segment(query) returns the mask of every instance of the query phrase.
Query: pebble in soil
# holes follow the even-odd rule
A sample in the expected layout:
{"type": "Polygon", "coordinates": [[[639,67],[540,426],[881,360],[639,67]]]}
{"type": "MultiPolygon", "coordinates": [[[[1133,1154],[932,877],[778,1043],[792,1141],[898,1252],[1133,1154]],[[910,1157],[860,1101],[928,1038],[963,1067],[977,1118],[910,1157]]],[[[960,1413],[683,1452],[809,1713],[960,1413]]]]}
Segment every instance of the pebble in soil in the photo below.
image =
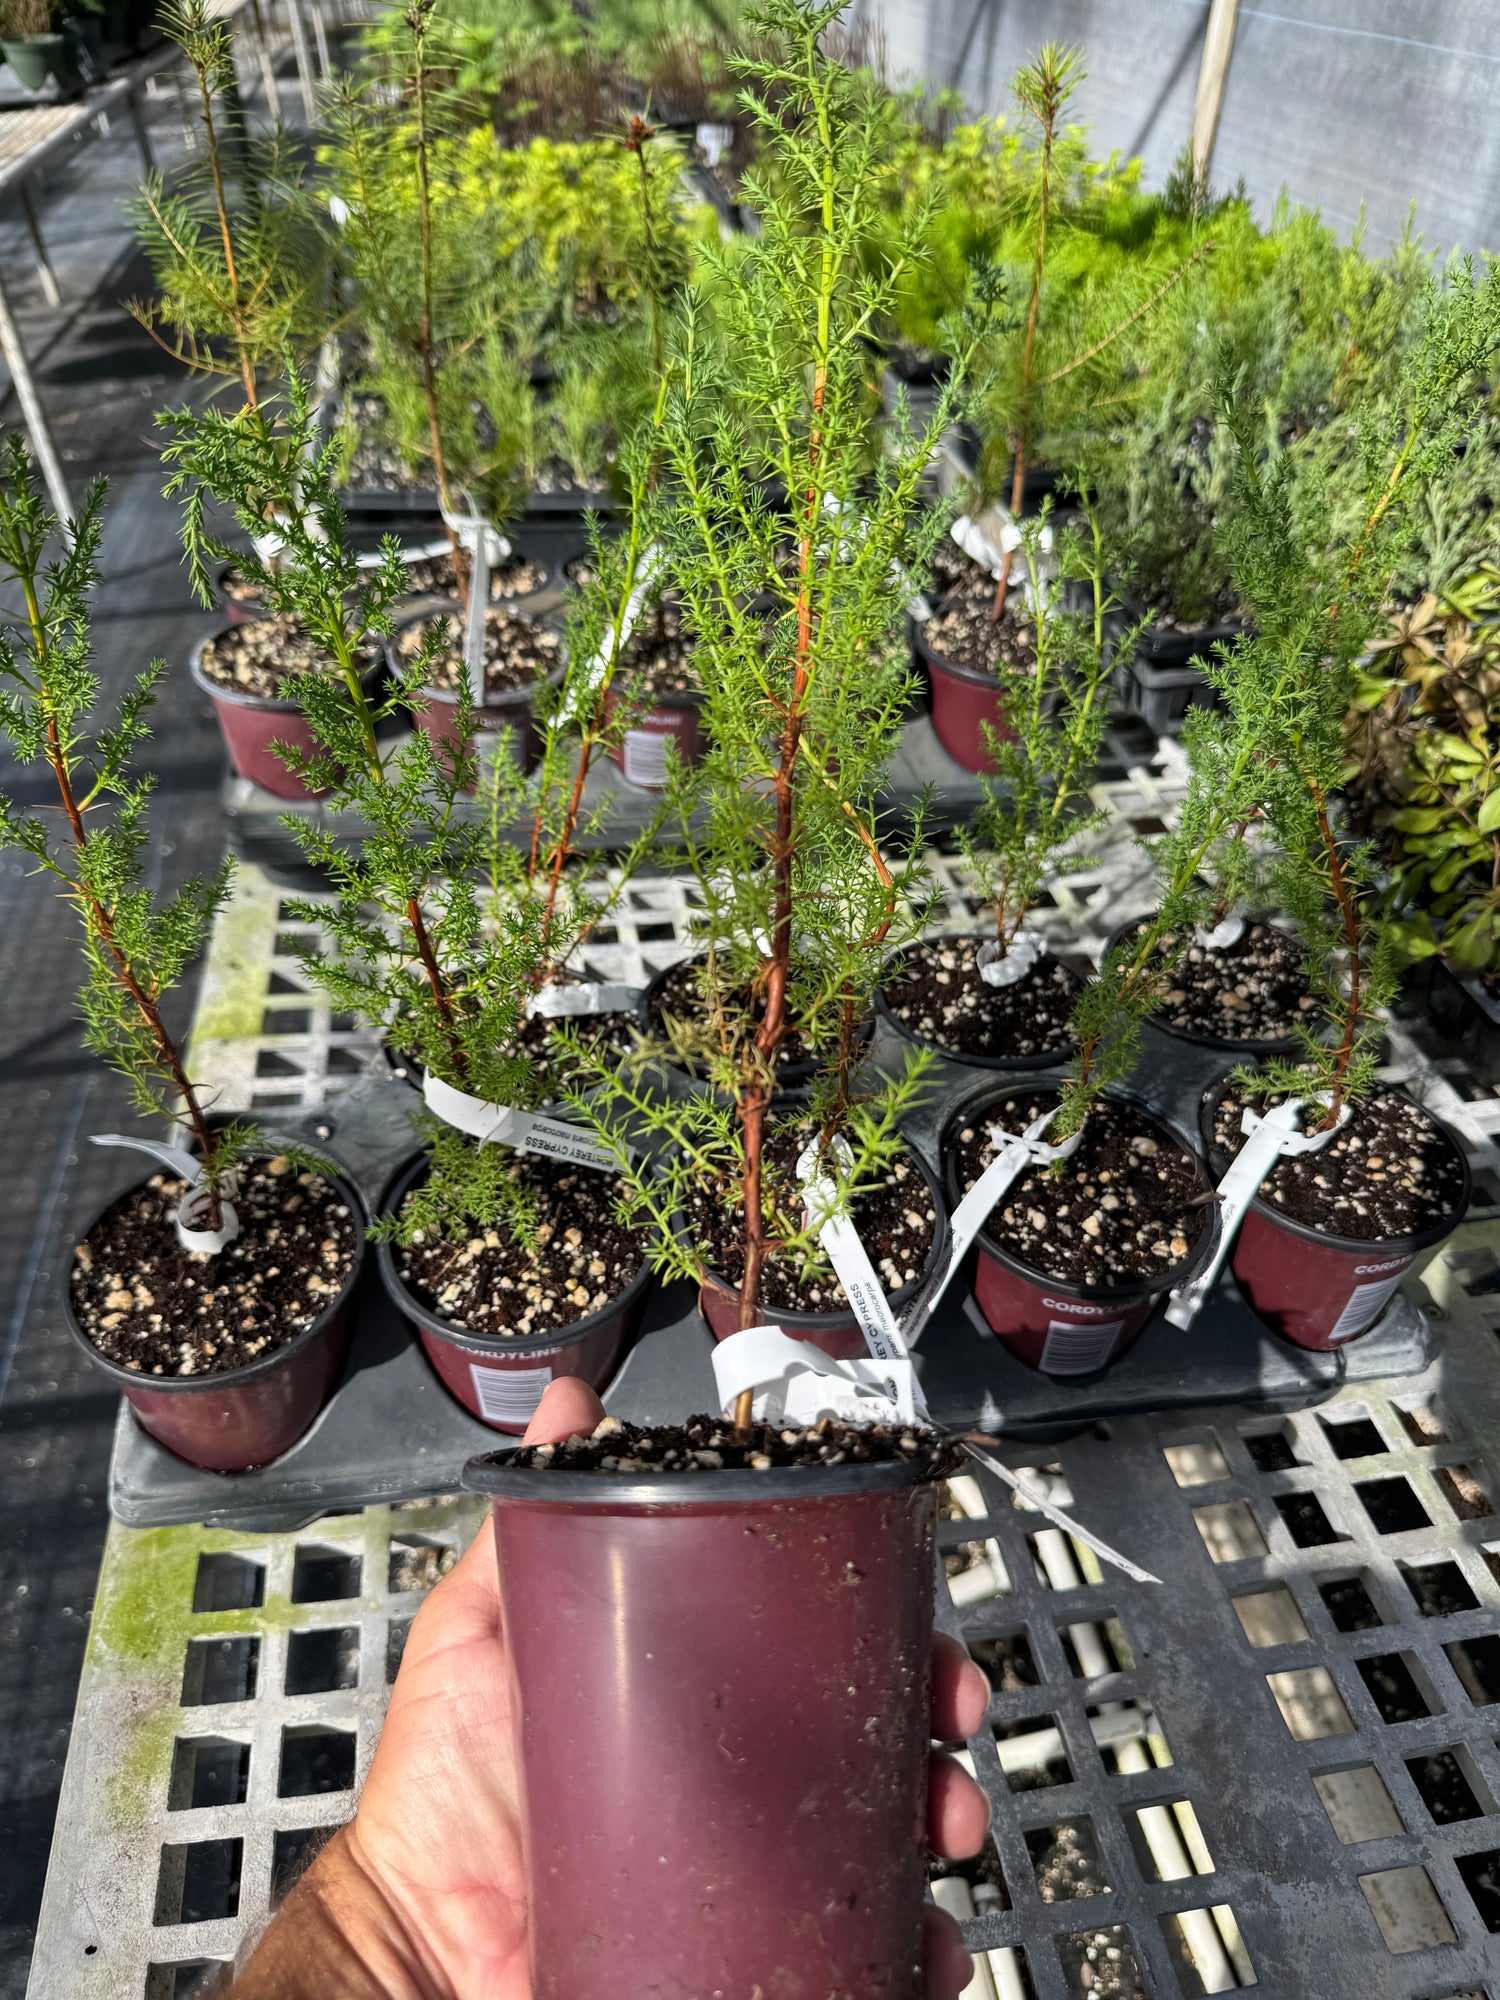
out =
{"type": "MultiPolygon", "coordinates": [[[[491,567],[490,596],[494,602],[532,594],[542,589],[547,582],[548,572],[544,565],[526,558],[514,550],[500,563],[491,567]]],[[[457,589],[451,551],[445,550],[436,554],[413,558],[406,563],[407,592],[412,596],[455,595],[457,589]]]]}
{"type": "MultiPolygon", "coordinates": [[[[667,1040],[667,1022],[669,1018],[686,1025],[695,1041],[708,1038],[712,1016],[710,1002],[703,985],[706,961],[691,959],[679,963],[666,974],[648,1002],[649,1024],[654,1035],[667,1040]]],[[[814,1049],[795,1027],[784,1037],[777,1055],[777,1072],[813,1059],[814,1049]]],[[[746,991],[728,997],[728,1011],[744,1008],[751,1023],[757,1026],[764,1013],[764,1001],[746,991]]]]}
{"type": "Polygon", "coordinates": [[[985,935],[924,940],[901,954],[882,990],[887,1009],[913,1034],[957,1055],[1020,1059],[1066,1055],[1072,1046],[1068,1022],[1079,981],[1061,962],[1046,952],[1029,972],[1008,988],[985,983],[976,960],[980,947],[990,940],[985,935]]]}
{"type": "MultiPolygon", "coordinates": [[[[918,1280],[930,1258],[937,1231],[937,1215],[927,1184],[911,1158],[900,1157],[851,1202],[850,1216],[885,1292],[892,1297],[918,1280]]],[[[742,1209],[725,1205],[720,1188],[693,1185],[682,1199],[682,1227],[687,1238],[699,1246],[708,1268],[733,1289],[743,1276],[742,1209]]],[[[846,1294],[822,1252],[816,1249],[807,1262],[771,1255],[762,1270],[759,1299],[762,1310],[822,1314],[849,1309],[846,1294]]],[[[802,1205],[795,1174],[796,1161],[817,1136],[812,1120],[790,1120],[768,1125],[763,1152],[766,1187],[775,1189],[786,1209],[800,1217],[802,1205]]]]}
{"type": "MultiPolygon", "coordinates": [[[[1164,974],[1165,987],[1155,1019],[1185,1032],[1241,1043],[1282,1042],[1292,1037],[1298,1025],[1313,1028],[1320,1017],[1317,1002],[1307,989],[1297,940],[1265,921],[1249,921],[1241,938],[1231,945],[1209,946],[1191,940],[1174,970],[1164,974]]],[[[1169,932],[1161,940],[1163,952],[1170,957],[1178,939],[1169,932]]],[[[1139,931],[1138,924],[1123,934],[1120,945],[1130,945],[1139,931]]]]}
{"type": "Polygon", "coordinates": [[[655,606],[647,606],[621,655],[619,687],[633,708],[640,709],[661,698],[702,691],[702,683],[696,667],[691,635],[684,632],[678,607],[668,601],[659,620],[655,606]]]}
{"type": "Polygon", "coordinates": [[[646,1237],[616,1220],[614,1177],[537,1156],[516,1154],[509,1174],[539,1198],[541,1219],[534,1246],[476,1219],[463,1241],[419,1235],[410,1246],[393,1246],[400,1278],[422,1305],[459,1328],[483,1336],[524,1337],[560,1329],[607,1306],[625,1290],[646,1261],[646,1237]]]}
{"type": "MultiPolygon", "coordinates": [[[[278,616],[238,624],[211,639],[202,649],[200,663],[203,674],[211,682],[232,691],[267,699],[281,699],[285,682],[298,675],[333,673],[336,668],[326,649],[299,629],[293,620],[278,616]]],[[[362,659],[362,667],[374,666],[376,655],[371,651],[362,659]]]]}
{"type": "MultiPolygon", "coordinates": [[[[1280,1159],[1260,1186],[1260,1197],[1290,1218],[1335,1235],[1369,1241],[1396,1240],[1454,1217],[1463,1189],[1462,1163],[1455,1143],[1420,1107],[1391,1091],[1377,1091],[1356,1106],[1348,1123],[1320,1152],[1280,1159]]],[[[1284,1093],[1251,1097],[1232,1084],[1216,1109],[1214,1123],[1215,1153],[1227,1164],[1246,1143],[1240,1120],[1247,1105],[1263,1113],[1284,1099],[1284,1093]]]]}
{"type": "Polygon", "coordinates": [[[1034,617],[1019,591],[1011,591],[999,621],[991,619],[991,600],[979,593],[955,595],[945,600],[924,627],[925,640],[932,652],[954,664],[980,673],[997,674],[1001,669],[1018,674],[1033,674],[1036,664],[1034,617]]]}
{"type": "MultiPolygon", "coordinates": [[[[1078,1147],[1055,1179],[1048,1165],[1031,1167],[1006,1190],[984,1226],[990,1237],[1032,1270],[1055,1280],[1091,1287],[1121,1286],[1167,1273],[1187,1259],[1208,1223],[1208,1208],[1195,1159],[1164,1128],[1131,1107],[1104,1098],[1090,1109],[1078,1147]]],[[[961,1192],[972,1188],[998,1151],[991,1138],[991,1127],[1017,1135],[1058,1100],[1053,1092],[1038,1092],[994,1101],[958,1133],[956,1149],[961,1192]]]]}
{"type": "Polygon", "coordinates": [[[812,1469],[845,1463],[874,1464],[905,1462],[921,1466],[924,1477],[941,1478],[963,1461],[961,1448],[920,1427],[862,1426],[830,1421],[809,1428],[754,1427],[748,1440],[736,1441],[733,1424],[726,1418],[698,1414],[675,1426],[640,1427],[606,1416],[590,1435],[524,1447],[502,1461],[518,1468],[565,1471],[701,1473],[728,1470],[812,1469]]]}
{"type": "MultiPolygon", "coordinates": [[[[541,683],[564,664],[563,638],[551,628],[506,608],[487,609],[485,619],[485,691],[487,699],[541,683]]],[[[397,637],[397,656],[404,667],[416,659],[435,628],[446,634],[446,642],[429,662],[426,684],[442,692],[456,692],[464,673],[464,624],[457,615],[437,614],[403,627],[397,637]]]]}
{"type": "Polygon", "coordinates": [[[241,1231],[220,1253],[186,1252],[176,1239],[175,1218],[186,1183],[163,1173],[119,1198],[104,1214],[75,1251],[70,1297],[78,1324],[107,1359],[140,1374],[182,1377],[220,1375],[289,1344],[338,1297],[354,1265],[358,1240],[357,1222],[337,1184],[314,1172],[296,1171],[283,1155],[241,1166],[234,1200],[241,1231]]]}

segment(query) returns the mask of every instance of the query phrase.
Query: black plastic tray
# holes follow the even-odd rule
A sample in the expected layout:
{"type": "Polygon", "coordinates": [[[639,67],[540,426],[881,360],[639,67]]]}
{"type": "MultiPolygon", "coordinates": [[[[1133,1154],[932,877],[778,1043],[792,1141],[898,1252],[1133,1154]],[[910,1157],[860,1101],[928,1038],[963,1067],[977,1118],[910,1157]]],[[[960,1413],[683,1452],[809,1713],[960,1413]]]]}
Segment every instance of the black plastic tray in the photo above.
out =
{"type": "MultiPolygon", "coordinates": [[[[1063,1382],[1023,1366],[979,1322],[960,1276],[927,1327],[917,1357],[932,1413],[944,1425],[1032,1438],[1059,1436],[1114,1416],[1227,1402],[1287,1411],[1323,1401],[1344,1383],[1418,1372],[1431,1358],[1427,1321],[1399,1292],[1375,1329],[1349,1346],[1327,1355],[1301,1350],[1270,1335],[1226,1279],[1187,1335],[1156,1317],[1121,1362],[1093,1377],[1063,1382]]],[[[372,1272],[359,1306],[345,1376],[327,1410],[299,1445],[275,1464],[253,1473],[220,1475],[197,1471],[149,1440],[122,1406],[110,1472],[110,1505],[119,1520],[141,1527],[191,1522],[273,1532],[301,1527],[325,1512],[451,1492],[467,1455],[496,1446],[498,1435],[467,1414],[438,1383],[409,1327],[382,1293],[372,1272]]],[[[631,1421],[666,1422],[715,1405],[710,1336],[697,1311],[691,1287],[679,1284],[651,1294],[639,1338],[604,1397],[609,1410],[631,1421]]],[[[330,1147],[373,1201],[413,1139],[414,1093],[384,1072],[361,1079],[327,1110],[281,1122],[281,1130],[330,1147]]],[[[1228,1065],[1222,1056],[1149,1032],[1142,1070],[1151,1077],[1153,1103],[1187,1133],[1204,1083],[1228,1065]]],[[[947,1108],[986,1083],[984,1073],[944,1064],[938,1091],[910,1123],[910,1136],[932,1157],[947,1108]]],[[[888,1064],[898,1052],[884,1030],[874,1044],[875,1061],[888,1064]]]]}

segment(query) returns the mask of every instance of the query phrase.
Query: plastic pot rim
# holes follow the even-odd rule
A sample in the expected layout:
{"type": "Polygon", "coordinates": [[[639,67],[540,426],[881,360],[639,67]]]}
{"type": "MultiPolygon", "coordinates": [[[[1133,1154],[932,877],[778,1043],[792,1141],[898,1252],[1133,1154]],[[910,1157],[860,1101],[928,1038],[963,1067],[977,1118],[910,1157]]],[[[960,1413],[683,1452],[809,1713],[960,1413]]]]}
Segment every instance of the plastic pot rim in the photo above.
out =
{"type": "MultiPolygon", "coordinates": [[[[1025,1074],[1065,1066],[1076,1052],[1076,1043],[1069,1041],[1059,1049],[1032,1056],[1011,1058],[964,1053],[950,1048],[945,1044],[912,1028],[898,1018],[887,1002],[883,983],[875,991],[874,1008],[877,1018],[883,1021],[897,1037],[918,1047],[928,1049],[954,1064],[1001,1073],[1025,1074]]],[[[944,932],[916,939],[916,945],[967,942],[984,936],[977,932],[944,932]]],[[[1073,979],[1075,994],[1086,982],[1049,944],[1045,953],[1073,979]]],[[[885,970],[887,977],[892,967],[909,947],[893,955],[885,970]]]]}
{"type": "MultiPolygon", "coordinates": [[[[524,1355],[552,1351],[587,1339],[636,1301],[653,1275],[649,1258],[645,1259],[631,1281],[605,1305],[561,1327],[527,1335],[478,1335],[423,1306],[408,1288],[397,1269],[390,1240],[382,1238],[375,1241],[376,1262],[384,1285],[403,1313],[422,1329],[470,1354],[492,1357],[498,1354],[524,1355]]],[[[428,1164],[427,1150],[420,1148],[397,1164],[377,1207],[378,1217],[393,1212],[428,1164]]]]}
{"type": "MultiPolygon", "coordinates": [[[[679,1508],[713,1512],[727,1506],[828,1500],[913,1488],[948,1476],[933,1472],[922,1459],[902,1459],[870,1464],[770,1468],[766,1470],[704,1469],[694,1473],[629,1473],[540,1469],[514,1466],[520,1447],[468,1459],[460,1476],[463,1490],[485,1494],[497,1501],[547,1502],[592,1509],[641,1507],[653,1512],[679,1508]]],[[[921,1436],[924,1426],[910,1427],[921,1436]]]]}
{"type": "MultiPolygon", "coordinates": [[[[1296,1037],[1291,1036],[1270,1040],[1238,1040],[1215,1036],[1204,1031],[1183,1028],[1168,1022],[1155,1013],[1147,1017],[1147,1023],[1154,1030],[1177,1040],[1201,1047],[1216,1049],[1239,1056],[1272,1056],[1294,1054],[1301,1046],[1296,1037]]],[[[1106,954],[1113,949],[1126,932],[1149,919],[1142,917],[1128,920],[1110,932],[1104,947],[1106,954]]],[[[1253,917],[1249,921],[1270,923],[1268,919],[1253,917]]]]}
{"type": "MultiPolygon", "coordinates": [[[[917,1167],[929,1190],[936,1218],[932,1242],[915,1279],[886,1295],[889,1306],[899,1316],[900,1309],[918,1297],[932,1272],[946,1252],[951,1233],[947,1199],[942,1180],[912,1139],[902,1134],[906,1151],[917,1167]]],[[[776,1324],[793,1333],[802,1330],[826,1330],[847,1325],[854,1316],[853,1307],[848,1305],[825,1312],[813,1313],[777,1308],[762,1302],[759,1308],[767,1324],[776,1324]]],[[[719,1295],[728,1301],[736,1294],[722,1290],[719,1295]]],[[[700,1289],[710,1289],[706,1277],[700,1289]]]]}
{"type": "MultiPolygon", "coordinates": [[[[1204,1205],[1205,1223],[1189,1253],[1165,1270],[1123,1285],[1096,1286],[1039,1272],[991,1236],[987,1226],[981,1228],[974,1240],[991,1259],[1040,1289],[1056,1288],[1088,1301],[1128,1304],[1188,1283],[1212,1253],[1218,1238],[1218,1205],[1213,1203],[1204,1205]]],[[[1103,1094],[1107,1101],[1126,1106],[1166,1133],[1182,1148],[1197,1169],[1203,1191],[1216,1185],[1206,1161],[1185,1131],[1137,1092],[1111,1085],[1103,1094]]],[[[957,1156],[949,1149],[952,1136],[963,1123],[970,1121],[1002,1091],[990,1085],[960,1101],[943,1124],[941,1144],[947,1186],[953,1190],[957,1184],[957,1156]]],[[[1013,1095],[1052,1089],[1051,1083],[1028,1081],[1014,1087],[1013,1095]]]]}
{"type": "MultiPolygon", "coordinates": [[[[77,1321],[73,1308],[71,1279],[64,1291],[65,1320],[70,1331],[95,1363],[121,1385],[171,1393],[234,1389],[269,1372],[328,1328],[338,1314],[349,1306],[365,1267],[369,1243],[366,1228],[368,1212],[363,1198],[351,1179],[341,1170],[326,1175],[341,1191],[357,1227],[354,1262],[341,1289],[306,1328],[276,1348],[236,1367],[210,1374],[189,1376],[158,1376],[128,1369],[101,1353],[77,1321]]],[[[105,1201],[76,1240],[81,1243],[114,1204],[156,1178],[154,1173],[145,1175],[105,1201]]]]}
{"type": "MultiPolygon", "coordinates": [[[[1380,1094],[1399,1096],[1415,1107],[1447,1140],[1461,1164],[1462,1183],[1459,1201],[1447,1217],[1411,1235],[1396,1237],[1346,1237],[1309,1225],[1264,1200],[1258,1192],[1251,1198],[1250,1211],[1299,1239],[1348,1253],[1378,1256],[1413,1255],[1446,1239],[1463,1219],[1472,1199],[1472,1172],[1464,1149],[1448,1126],[1400,1086],[1384,1086],[1380,1094]]],[[[1215,1111],[1233,1079],[1232,1071],[1206,1086],[1200,1100],[1199,1120],[1209,1172],[1219,1179],[1231,1162],[1225,1155],[1222,1168],[1215,1163],[1221,1157],[1212,1136],[1215,1111]]]]}
{"type": "MultiPolygon", "coordinates": [[[[238,621],[223,618],[194,644],[189,659],[190,675],[195,684],[215,700],[264,713],[298,715],[306,714],[302,704],[292,698],[263,696],[219,685],[203,669],[202,656],[208,646],[216,640],[258,619],[238,621]]],[[[362,686],[367,692],[371,683],[384,669],[386,663],[382,653],[378,652],[360,677],[362,686]]]]}

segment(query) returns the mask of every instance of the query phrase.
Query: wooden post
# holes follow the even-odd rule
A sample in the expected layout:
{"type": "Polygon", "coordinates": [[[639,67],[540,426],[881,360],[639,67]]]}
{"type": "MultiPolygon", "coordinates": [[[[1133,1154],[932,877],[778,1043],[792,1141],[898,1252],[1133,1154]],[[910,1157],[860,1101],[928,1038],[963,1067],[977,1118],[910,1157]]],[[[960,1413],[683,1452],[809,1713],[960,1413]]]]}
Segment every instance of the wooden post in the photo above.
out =
{"type": "Polygon", "coordinates": [[[1239,0],[1211,0],[1196,93],[1192,142],[1192,155],[1195,181],[1206,184],[1214,147],[1226,81],[1233,49],[1239,0]]]}

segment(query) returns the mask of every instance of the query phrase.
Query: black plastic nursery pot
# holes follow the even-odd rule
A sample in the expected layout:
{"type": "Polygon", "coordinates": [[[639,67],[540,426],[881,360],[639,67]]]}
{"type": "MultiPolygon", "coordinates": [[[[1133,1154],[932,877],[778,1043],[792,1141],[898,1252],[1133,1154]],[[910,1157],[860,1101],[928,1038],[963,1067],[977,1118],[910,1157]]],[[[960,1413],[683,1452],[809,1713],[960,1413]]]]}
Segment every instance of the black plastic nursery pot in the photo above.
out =
{"type": "MultiPolygon", "coordinates": [[[[662,992],[669,978],[680,969],[682,960],[657,973],[642,991],[637,1006],[642,1035],[651,1040],[659,1039],[661,1031],[659,1016],[662,992]]],[[[793,1091],[810,1082],[823,1066],[823,1058],[813,1057],[780,1063],[777,1070],[777,1094],[793,1091]]],[[[870,1013],[857,1025],[858,1046],[862,1052],[868,1045],[874,1032],[874,1014],[870,1013]]],[[[668,1065],[680,1075],[698,1076],[697,1068],[673,1062],[668,1065]]]]}
{"type": "MultiPolygon", "coordinates": [[[[951,1063],[979,1070],[1019,1074],[1056,1068],[1066,1064],[1075,1050],[1071,1041],[1060,1048],[1029,1056],[995,1056],[962,1052],[904,1022],[893,1010],[882,986],[875,995],[875,1015],[901,1040],[913,1046],[929,1049],[951,1063]]],[[[982,943],[984,938],[973,933],[943,933],[920,941],[932,945],[982,943]]],[[[1063,961],[1054,959],[1066,973],[1074,993],[1083,985],[1082,977],[1063,961]]]]}
{"type": "MultiPolygon", "coordinates": [[[[219,1374],[189,1377],[144,1377],[105,1357],[83,1331],[73,1314],[70,1291],[64,1292],[67,1326],[94,1366],[117,1384],[141,1428],[169,1451],[202,1470],[234,1474],[264,1466],[288,1452],[310,1428],[324,1408],[339,1377],[348,1344],[354,1296],[365,1263],[364,1203],[349,1181],[337,1174],[329,1176],[348,1206],[359,1236],[354,1262],[345,1283],[309,1327],[285,1345],[246,1364],[219,1374]]],[[[92,1218],[80,1241],[122,1197],[116,1195],[92,1218]]]]}
{"type": "MultiPolygon", "coordinates": [[[[1179,733],[1188,708],[1201,705],[1216,706],[1220,698],[1204,672],[1204,662],[1212,658],[1217,644],[1231,644],[1247,635],[1244,623],[1223,621],[1189,633],[1149,626],[1142,633],[1132,654],[1117,661],[1114,677],[1116,689],[1127,705],[1158,735],[1179,733]]],[[[1141,615],[1139,606],[1124,606],[1124,623],[1132,623],[1141,615]]]]}
{"type": "MultiPolygon", "coordinates": [[[[978,1234],[972,1293],[987,1324],[1011,1353],[1028,1366],[1052,1376],[1094,1375],[1118,1360],[1129,1349],[1169,1290],[1188,1281],[1210,1256],[1217,1240],[1217,1208],[1208,1202],[1198,1237],[1187,1256],[1166,1270],[1127,1285],[1104,1287],[1073,1283],[1039,1273],[1006,1248],[985,1227],[978,1234]]],[[[950,1142],[962,1127],[981,1122],[997,1099],[1037,1094],[1050,1087],[1006,1085],[958,1104],[945,1123],[942,1150],[949,1203],[955,1207],[961,1195],[957,1154],[950,1142]]],[[[1213,1187],[1205,1164],[1181,1136],[1130,1091],[1110,1090],[1109,1100],[1127,1106],[1151,1132],[1158,1133],[1192,1158],[1202,1192],[1213,1187]]]]}
{"type": "MultiPolygon", "coordinates": [[[[601,1391],[611,1379],[639,1321],[651,1277],[650,1265],[645,1262],[625,1290],[602,1308],[564,1326],[533,1335],[479,1336],[425,1307],[402,1282],[389,1241],[376,1243],[377,1267],[388,1296],[416,1330],[426,1356],[444,1386],[469,1413],[493,1429],[518,1435],[524,1432],[552,1378],[572,1375],[601,1391]]],[[[427,1173],[428,1157],[420,1150],[400,1166],[381,1204],[381,1214],[395,1213],[411,1188],[427,1173]]]]}
{"type": "MultiPolygon", "coordinates": [[[[1175,1024],[1160,1014],[1152,1014],[1148,1022],[1155,1031],[1187,1044],[1224,1051],[1250,1058],[1294,1054],[1300,1045],[1293,1036],[1269,1039],[1237,1038],[1188,1028],[1175,1024]]],[[[1111,931],[1105,946],[1106,953],[1113,950],[1143,919],[1133,919],[1111,931]]]]}
{"type": "MultiPolygon", "coordinates": [[[[1462,1171],[1462,1195],[1451,1214],[1418,1233],[1402,1237],[1360,1238],[1319,1230],[1279,1210],[1258,1194],[1244,1216],[1231,1259],[1232,1273],[1248,1304],[1270,1330],[1297,1347],[1324,1353],[1345,1345],[1371,1329],[1417,1256],[1444,1240],[1464,1217],[1472,1192],[1471,1172],[1462,1147],[1441,1122],[1425,1111],[1422,1116],[1449,1142],[1462,1171]]],[[[1211,1168],[1218,1179],[1230,1163],[1215,1143],[1215,1113],[1233,1077],[1224,1077],[1206,1091],[1200,1106],[1200,1123],[1211,1168]]]]}
{"type": "Polygon", "coordinates": [[[928,637],[928,621],[912,621],[912,642],[927,673],[930,687],[932,727],[944,749],[959,764],[971,773],[993,775],[998,769],[985,735],[986,724],[1000,740],[1015,741],[1016,734],[1006,721],[997,676],[958,664],[934,648],[928,637]]]}
{"type": "MultiPolygon", "coordinates": [[[[273,746],[282,743],[311,758],[322,750],[300,705],[293,700],[265,697],[232,690],[211,679],[202,668],[204,649],[244,620],[224,619],[195,645],[189,661],[193,682],[211,698],[232,767],[240,775],[278,798],[299,799],[328,797],[329,788],[314,788],[286,763],[273,746]]],[[[360,680],[367,698],[373,694],[385,667],[377,656],[360,680]]]]}
{"type": "MultiPolygon", "coordinates": [[[[816,1314],[786,1310],[763,1304],[757,1324],[775,1324],[790,1336],[807,1342],[836,1359],[865,1358],[870,1351],[856,1318],[849,1308],[816,1314]]],[[[916,1147],[907,1147],[908,1157],[918,1170],[931,1198],[936,1222],[933,1241],[915,1280],[887,1296],[898,1322],[922,1290],[931,1271],[947,1261],[950,1228],[941,1182],[916,1147]]],[[[717,1341],[724,1341],[741,1330],[738,1295],[711,1285],[700,1287],[699,1310],[717,1341]]]]}
{"type": "Polygon", "coordinates": [[[468,1462],[463,1485],[492,1496],[503,1627],[517,1697],[510,1706],[522,1796],[531,1980],[535,2000],[751,2000],[919,2000],[937,1486],[924,1470],[902,1463],[677,1474],[526,1470],[500,1454],[468,1462]]]}

